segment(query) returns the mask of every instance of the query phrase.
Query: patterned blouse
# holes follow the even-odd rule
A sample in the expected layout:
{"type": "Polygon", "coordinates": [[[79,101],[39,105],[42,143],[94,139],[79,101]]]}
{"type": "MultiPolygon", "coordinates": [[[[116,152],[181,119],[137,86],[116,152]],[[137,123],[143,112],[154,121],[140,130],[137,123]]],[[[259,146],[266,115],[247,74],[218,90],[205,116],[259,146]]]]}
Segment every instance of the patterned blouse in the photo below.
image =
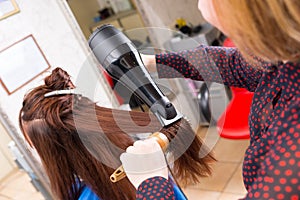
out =
{"type": "MultiPolygon", "coordinates": [[[[156,55],[157,70],[160,78],[176,78],[180,77],[189,78],[195,80],[222,83],[229,86],[244,88],[254,93],[249,119],[250,135],[250,144],[246,151],[243,166],[243,176],[244,184],[248,192],[245,199],[285,199],[283,200],[291,199],[295,200],[300,198],[300,122],[299,118],[300,112],[300,63],[285,62],[274,65],[259,60],[247,62],[236,48],[198,46],[198,48],[181,52],[156,55]]],[[[143,199],[143,194],[139,193],[139,199],[143,199]]],[[[167,187],[161,182],[158,186],[167,187]]],[[[168,197],[160,199],[171,199],[168,197]]]]}

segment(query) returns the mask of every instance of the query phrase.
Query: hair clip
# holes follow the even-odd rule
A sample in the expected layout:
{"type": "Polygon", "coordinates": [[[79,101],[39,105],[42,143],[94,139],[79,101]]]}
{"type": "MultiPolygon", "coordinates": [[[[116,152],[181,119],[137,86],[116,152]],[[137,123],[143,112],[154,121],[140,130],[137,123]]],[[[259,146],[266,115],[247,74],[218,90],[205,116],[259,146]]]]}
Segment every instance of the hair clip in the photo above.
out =
{"type": "Polygon", "coordinates": [[[75,90],[73,89],[68,89],[66,90],[57,90],[49,92],[44,95],[44,97],[48,97],[60,95],[69,94],[75,94],[75,90]]]}

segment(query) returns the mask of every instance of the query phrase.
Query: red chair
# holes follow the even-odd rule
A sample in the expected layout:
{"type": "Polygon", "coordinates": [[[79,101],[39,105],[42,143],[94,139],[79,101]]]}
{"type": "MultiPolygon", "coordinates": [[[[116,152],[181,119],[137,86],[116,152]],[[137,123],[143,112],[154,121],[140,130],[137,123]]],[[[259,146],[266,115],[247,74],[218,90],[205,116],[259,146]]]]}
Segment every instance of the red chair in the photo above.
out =
{"type": "Polygon", "coordinates": [[[231,139],[247,139],[250,137],[249,134],[248,117],[250,112],[250,108],[253,96],[253,93],[241,88],[239,88],[231,87],[232,94],[232,98],[226,109],[219,118],[217,122],[217,129],[221,137],[231,139]]]}
{"type": "MultiPolygon", "coordinates": [[[[250,108],[253,96],[253,93],[243,88],[230,87],[232,94],[232,98],[228,105],[226,109],[219,118],[217,122],[217,130],[221,137],[231,139],[246,139],[250,138],[248,121],[248,117],[250,112],[250,108]]],[[[231,40],[227,38],[224,42],[223,46],[228,47],[235,47],[231,40]]]]}

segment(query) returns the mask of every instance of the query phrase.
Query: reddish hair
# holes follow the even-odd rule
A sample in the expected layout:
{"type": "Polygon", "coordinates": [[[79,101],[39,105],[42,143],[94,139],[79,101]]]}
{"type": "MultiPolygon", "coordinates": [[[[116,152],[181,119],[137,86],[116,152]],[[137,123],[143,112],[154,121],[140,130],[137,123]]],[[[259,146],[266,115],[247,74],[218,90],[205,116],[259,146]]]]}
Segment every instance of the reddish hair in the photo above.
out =
{"type": "Polygon", "coordinates": [[[60,90],[74,87],[67,72],[57,67],[51,75],[45,78],[45,84],[35,88],[25,96],[19,118],[19,122],[22,132],[27,140],[37,151],[50,180],[52,190],[56,197],[63,200],[70,199],[76,199],[80,196],[81,188],[74,187],[79,179],[87,185],[103,200],[114,199],[135,199],[135,190],[127,178],[115,183],[110,182],[109,177],[120,164],[119,157],[122,152],[134,142],[130,134],[160,131],[166,135],[172,142],[167,151],[172,154],[177,158],[172,169],[174,177],[185,184],[198,182],[200,177],[209,175],[211,172],[209,163],[215,160],[200,139],[195,134],[186,120],[182,119],[168,127],[161,128],[160,124],[156,118],[152,114],[140,112],[132,112],[111,109],[98,106],[93,102],[84,96],[77,94],[70,94],[54,96],[44,98],[45,94],[54,90],[60,90]],[[137,126],[129,125],[129,117],[137,126]]]}

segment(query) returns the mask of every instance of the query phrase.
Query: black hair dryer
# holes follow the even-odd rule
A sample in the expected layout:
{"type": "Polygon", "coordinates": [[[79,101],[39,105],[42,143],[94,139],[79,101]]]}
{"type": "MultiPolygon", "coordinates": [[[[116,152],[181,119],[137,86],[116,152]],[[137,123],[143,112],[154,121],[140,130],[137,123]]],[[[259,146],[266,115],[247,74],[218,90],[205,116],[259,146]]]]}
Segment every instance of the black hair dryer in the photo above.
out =
{"type": "Polygon", "coordinates": [[[150,108],[151,112],[155,114],[158,119],[163,126],[167,126],[183,117],[180,113],[177,113],[175,108],[165,95],[161,91],[155,83],[148,72],[143,63],[140,55],[134,44],[119,30],[111,25],[104,25],[93,32],[89,39],[89,45],[100,64],[103,66],[110,76],[120,82],[130,90],[150,108]]]}

